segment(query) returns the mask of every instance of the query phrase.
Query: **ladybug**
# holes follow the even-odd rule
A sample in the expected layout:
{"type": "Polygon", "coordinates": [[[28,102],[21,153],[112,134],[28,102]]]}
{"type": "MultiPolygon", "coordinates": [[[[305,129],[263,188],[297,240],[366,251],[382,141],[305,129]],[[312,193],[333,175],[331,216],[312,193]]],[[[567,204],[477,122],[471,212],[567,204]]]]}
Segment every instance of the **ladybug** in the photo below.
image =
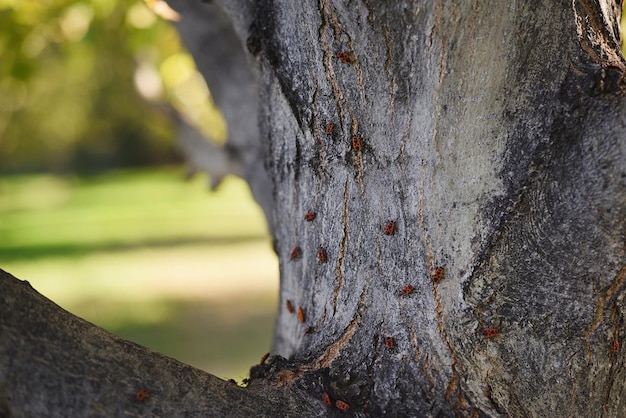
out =
{"type": "Polygon", "coordinates": [[[294,247],[292,251],[290,256],[290,260],[294,260],[300,256],[301,252],[301,251],[300,247],[296,246],[297,247],[294,247]]]}
{"type": "Polygon", "coordinates": [[[335,406],[340,410],[344,412],[346,412],[348,411],[350,407],[349,404],[344,401],[340,400],[338,400],[335,402],[335,406]]]}
{"type": "Polygon", "coordinates": [[[402,288],[401,293],[403,296],[407,296],[411,294],[414,290],[415,289],[414,286],[410,285],[407,285],[402,288]]]}
{"type": "Polygon", "coordinates": [[[323,394],[322,392],[322,399],[325,405],[330,406],[328,407],[332,406],[332,403],[330,397],[328,393],[324,392],[323,394]]]}
{"type": "Polygon", "coordinates": [[[386,337],[385,340],[385,346],[390,349],[394,348],[395,344],[393,337],[386,337]]]}
{"type": "Polygon", "coordinates": [[[390,235],[388,236],[394,235],[395,231],[395,222],[391,220],[385,224],[384,233],[386,235],[390,235]]]}
{"type": "Polygon", "coordinates": [[[304,311],[302,307],[299,307],[297,313],[297,315],[299,322],[303,323],[305,322],[305,318],[304,311]]]}
{"type": "Polygon", "coordinates": [[[265,354],[264,354],[261,359],[260,362],[261,365],[265,364],[265,363],[268,358],[270,354],[269,352],[265,354]]]}
{"type": "Polygon", "coordinates": [[[325,128],[325,132],[327,136],[332,135],[334,127],[334,124],[332,123],[328,123],[325,128]]]}
{"type": "Polygon", "coordinates": [[[617,354],[619,352],[620,346],[619,342],[616,340],[615,340],[612,345],[612,349],[613,353],[617,354]]]}
{"type": "Polygon", "coordinates": [[[149,396],[148,392],[144,389],[140,389],[135,395],[135,400],[140,402],[144,400],[149,396]]]}
{"type": "Polygon", "coordinates": [[[352,149],[356,152],[357,152],[361,151],[362,147],[362,139],[360,135],[358,134],[354,134],[352,137],[351,141],[352,149]]]}
{"type": "Polygon", "coordinates": [[[326,263],[327,261],[327,254],[324,248],[323,247],[319,247],[317,254],[317,257],[320,263],[326,263]]]}
{"type": "Polygon", "coordinates": [[[436,267],[434,271],[431,276],[433,282],[435,283],[439,283],[442,279],[444,275],[444,268],[442,267],[436,267]]]}
{"type": "Polygon", "coordinates": [[[482,336],[485,338],[491,338],[496,336],[500,333],[499,332],[498,328],[492,327],[488,328],[487,328],[482,331],[482,336]]]}
{"type": "Polygon", "coordinates": [[[316,213],[312,211],[309,211],[305,214],[304,219],[309,222],[310,222],[314,220],[316,216],[316,213]]]}
{"type": "Polygon", "coordinates": [[[286,308],[289,313],[292,314],[294,313],[294,308],[291,301],[290,300],[286,300],[286,308]]]}
{"type": "Polygon", "coordinates": [[[352,64],[354,61],[354,56],[351,54],[347,53],[343,51],[338,51],[336,54],[337,57],[342,63],[347,64],[352,64]]]}

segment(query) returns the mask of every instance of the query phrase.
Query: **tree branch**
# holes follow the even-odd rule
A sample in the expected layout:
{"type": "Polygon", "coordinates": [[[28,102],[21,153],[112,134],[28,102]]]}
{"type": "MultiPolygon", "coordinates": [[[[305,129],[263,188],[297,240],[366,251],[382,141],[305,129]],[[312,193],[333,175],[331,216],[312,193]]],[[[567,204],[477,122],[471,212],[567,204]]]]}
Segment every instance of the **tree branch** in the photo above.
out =
{"type": "Polygon", "coordinates": [[[179,144],[187,156],[194,156],[193,168],[215,175],[217,170],[218,176],[221,168],[215,168],[211,162],[219,161],[221,167],[225,161],[228,167],[234,168],[233,174],[241,175],[249,184],[254,197],[265,212],[269,227],[273,230],[273,210],[272,187],[264,166],[264,156],[258,126],[258,100],[257,77],[244,46],[245,29],[246,3],[242,3],[237,13],[239,20],[233,21],[217,2],[210,2],[169,0],[169,4],[182,16],[176,26],[185,45],[193,56],[200,71],[208,84],[214,102],[224,115],[228,130],[227,146],[223,152],[205,141],[183,141],[179,144]]]}
{"type": "Polygon", "coordinates": [[[238,417],[261,416],[315,416],[319,405],[304,399],[288,386],[278,387],[272,379],[256,379],[247,387],[242,387],[115,336],[104,330],[67,312],[35,291],[28,283],[0,270],[0,401],[0,417],[49,416],[118,416],[221,416],[238,417]],[[148,396],[141,400],[140,390],[145,390],[148,396]]]}

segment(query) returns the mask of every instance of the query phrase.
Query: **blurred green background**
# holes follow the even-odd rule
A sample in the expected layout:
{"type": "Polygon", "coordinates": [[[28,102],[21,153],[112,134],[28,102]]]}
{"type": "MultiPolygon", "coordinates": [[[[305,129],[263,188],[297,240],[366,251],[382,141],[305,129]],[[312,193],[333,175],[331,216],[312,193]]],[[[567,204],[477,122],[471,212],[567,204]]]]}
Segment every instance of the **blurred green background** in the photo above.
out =
{"type": "Polygon", "coordinates": [[[225,138],[225,128],[219,112],[213,108],[207,88],[168,20],[175,17],[157,1],[123,0],[0,0],[0,267],[29,283],[62,307],[121,336],[225,378],[242,379],[270,346],[277,300],[278,270],[263,216],[243,181],[229,176],[215,193],[208,193],[206,177],[183,182],[183,164],[175,150],[174,137],[180,114],[218,142],[225,138]]]}

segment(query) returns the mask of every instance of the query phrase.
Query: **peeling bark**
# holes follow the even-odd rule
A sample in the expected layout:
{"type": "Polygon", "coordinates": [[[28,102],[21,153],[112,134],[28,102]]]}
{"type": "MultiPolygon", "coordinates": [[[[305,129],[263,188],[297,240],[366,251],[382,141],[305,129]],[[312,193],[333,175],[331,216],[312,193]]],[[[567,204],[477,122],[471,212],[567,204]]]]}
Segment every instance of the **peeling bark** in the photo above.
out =
{"type": "MultiPolygon", "coordinates": [[[[236,413],[250,413],[236,407],[235,398],[258,405],[257,413],[306,416],[340,413],[339,407],[356,416],[617,416],[626,408],[624,354],[624,288],[626,281],[626,143],[625,63],[619,49],[619,6],[610,0],[565,0],[530,4],[516,1],[394,2],[316,0],[215,2],[171,2],[183,17],[178,25],[217,99],[238,81],[232,68],[247,68],[245,95],[222,101],[229,126],[229,143],[236,151],[255,196],[260,197],[271,224],[281,270],[281,307],[276,324],[273,357],[251,369],[251,383],[247,389],[218,387],[215,394],[236,413]],[[233,49],[213,51],[223,28],[233,49]],[[286,302],[305,311],[301,322],[286,302]],[[252,123],[240,113],[246,109],[257,115],[252,123]],[[394,234],[384,233],[388,221],[394,221],[394,234]],[[254,106],[237,107],[250,99],[254,106]]],[[[22,357],[0,363],[3,388],[18,378],[6,371],[28,361],[22,357]]],[[[128,361],[172,362],[142,351],[121,359],[128,361]]],[[[23,328],[11,334],[2,354],[16,342],[31,340],[23,328]]],[[[4,389],[4,400],[25,389],[25,380],[4,389]]],[[[84,344],[96,337],[84,328],[70,341],[84,344]]],[[[92,348],[83,346],[75,358],[88,358],[92,348]]],[[[32,379],[40,365],[19,372],[32,379]]],[[[174,385],[177,375],[159,377],[174,385]]],[[[55,392],[41,388],[45,398],[55,392]]],[[[124,390],[132,395],[137,383],[124,390]]],[[[213,379],[194,373],[194,379],[213,379]]]]}

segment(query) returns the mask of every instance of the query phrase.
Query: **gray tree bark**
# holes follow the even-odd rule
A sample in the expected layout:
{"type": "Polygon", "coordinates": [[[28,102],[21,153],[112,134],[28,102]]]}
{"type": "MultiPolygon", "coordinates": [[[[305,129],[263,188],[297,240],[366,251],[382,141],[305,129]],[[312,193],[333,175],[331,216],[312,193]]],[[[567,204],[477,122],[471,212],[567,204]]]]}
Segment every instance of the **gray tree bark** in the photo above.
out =
{"type": "Polygon", "coordinates": [[[621,6],[614,0],[558,0],[533,4],[516,1],[396,2],[320,0],[214,1],[171,1],[183,18],[177,25],[229,121],[229,146],[269,218],[281,267],[281,300],[272,358],[252,368],[250,386],[240,388],[123,342],[61,313],[27,288],[3,277],[2,305],[0,352],[0,405],[17,416],[29,415],[23,404],[30,397],[58,412],[69,405],[84,410],[144,414],[136,408],[151,406],[147,414],[203,415],[320,416],[344,412],[357,416],[620,416],[626,409],[624,337],[626,262],[626,88],[618,27],[621,6]],[[141,385],[155,395],[139,402],[132,395],[141,385]],[[61,404],[52,401],[80,386],[84,391],[61,404]],[[51,384],[60,380],[66,385],[60,393],[51,384]]]}

